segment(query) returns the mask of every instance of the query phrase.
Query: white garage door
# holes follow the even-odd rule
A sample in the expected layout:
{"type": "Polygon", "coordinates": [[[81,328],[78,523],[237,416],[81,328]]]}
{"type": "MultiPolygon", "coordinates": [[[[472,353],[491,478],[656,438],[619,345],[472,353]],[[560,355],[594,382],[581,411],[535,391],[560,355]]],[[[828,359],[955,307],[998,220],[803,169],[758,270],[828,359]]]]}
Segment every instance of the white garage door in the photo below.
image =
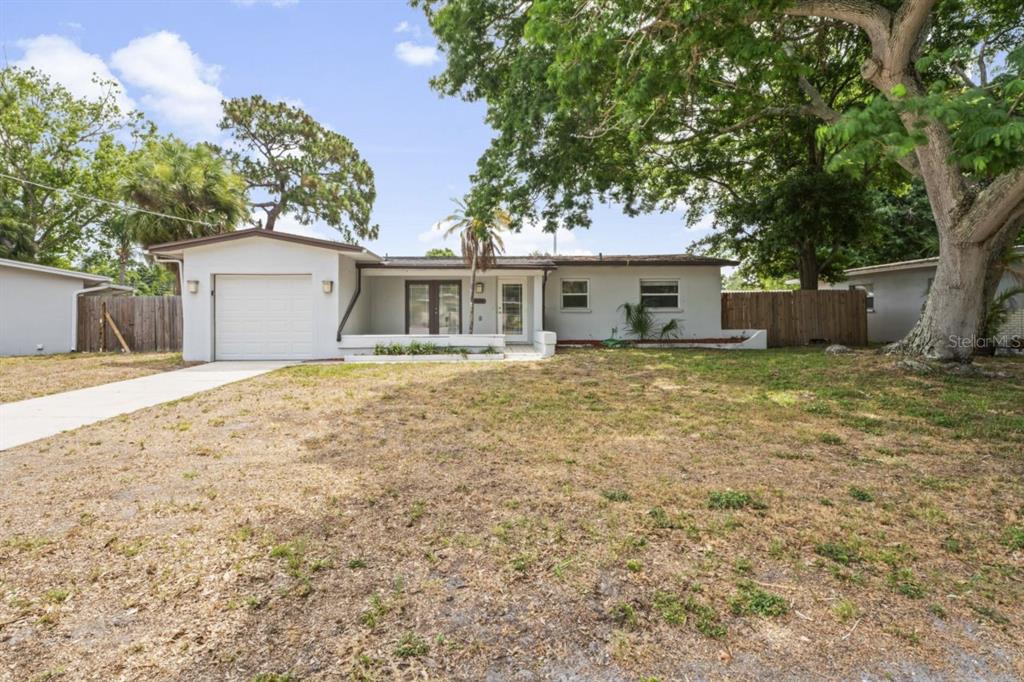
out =
{"type": "Polygon", "coordinates": [[[311,359],[313,349],[313,291],[310,275],[217,275],[215,288],[215,358],[219,360],[285,359],[311,359]]]}

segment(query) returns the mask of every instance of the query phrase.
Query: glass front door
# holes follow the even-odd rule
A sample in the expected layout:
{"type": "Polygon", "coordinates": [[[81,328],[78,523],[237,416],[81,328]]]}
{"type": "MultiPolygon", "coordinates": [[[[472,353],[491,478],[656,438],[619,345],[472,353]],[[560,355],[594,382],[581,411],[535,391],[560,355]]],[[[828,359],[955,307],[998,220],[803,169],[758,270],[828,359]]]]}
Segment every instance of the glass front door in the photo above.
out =
{"type": "Polygon", "coordinates": [[[525,325],[525,282],[516,280],[499,280],[499,302],[498,311],[499,333],[505,335],[508,340],[517,341],[526,340],[525,325]]]}
{"type": "Polygon", "coordinates": [[[406,281],[406,334],[461,334],[461,283],[457,281],[406,281]]]}

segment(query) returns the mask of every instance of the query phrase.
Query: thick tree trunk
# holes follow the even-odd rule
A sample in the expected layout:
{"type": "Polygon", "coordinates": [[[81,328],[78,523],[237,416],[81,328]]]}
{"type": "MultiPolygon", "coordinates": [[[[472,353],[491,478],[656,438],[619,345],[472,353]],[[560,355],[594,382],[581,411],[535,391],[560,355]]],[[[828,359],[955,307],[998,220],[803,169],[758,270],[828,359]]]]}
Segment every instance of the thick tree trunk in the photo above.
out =
{"type": "Polygon", "coordinates": [[[917,323],[904,339],[894,345],[892,351],[944,361],[969,362],[977,347],[978,337],[983,322],[988,301],[985,291],[986,276],[993,257],[994,249],[992,243],[953,242],[947,238],[940,241],[940,255],[936,271],[923,312],[917,323]]]}
{"type": "Polygon", "coordinates": [[[816,250],[813,244],[805,244],[801,246],[798,266],[799,270],[800,290],[817,290],[819,279],[819,267],[816,250]]]}

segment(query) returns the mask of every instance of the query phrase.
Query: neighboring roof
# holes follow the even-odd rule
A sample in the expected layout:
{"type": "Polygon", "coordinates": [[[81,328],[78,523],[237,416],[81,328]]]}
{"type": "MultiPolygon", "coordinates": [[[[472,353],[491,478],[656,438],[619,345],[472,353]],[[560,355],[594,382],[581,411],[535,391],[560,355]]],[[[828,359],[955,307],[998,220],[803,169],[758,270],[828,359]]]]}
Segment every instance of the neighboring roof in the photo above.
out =
{"type": "Polygon", "coordinates": [[[131,286],[108,283],[101,283],[101,284],[81,290],[78,294],[88,296],[101,294],[105,292],[112,292],[116,295],[122,294],[127,295],[134,293],[135,289],[131,286]]]}
{"type": "Polygon", "coordinates": [[[738,265],[738,261],[714,257],[689,254],[622,255],[599,255],[559,256],[554,256],[553,259],[556,264],[572,265],[665,265],[688,266],[733,266],[738,265]]]}
{"type": "MultiPolygon", "coordinates": [[[[686,266],[694,265],[715,266],[726,266],[737,265],[735,261],[717,258],[684,254],[646,255],[599,255],[593,256],[545,256],[541,257],[521,256],[497,257],[497,269],[553,269],[561,265],[602,265],[619,266],[642,265],[663,265],[686,266]]],[[[363,264],[363,268],[415,268],[438,269],[462,269],[467,267],[461,258],[445,257],[441,258],[401,256],[397,257],[387,257],[378,263],[363,264]]]]}
{"type": "Polygon", "coordinates": [[[99,275],[77,271],[63,269],[15,260],[0,258],[0,266],[31,271],[58,276],[62,276],[92,282],[111,282],[111,278],[99,275]]]}
{"type": "Polygon", "coordinates": [[[375,254],[360,246],[334,241],[257,228],[250,228],[209,236],[163,243],[151,246],[146,250],[150,253],[165,254],[179,252],[187,249],[217,243],[254,237],[271,239],[300,244],[308,246],[352,253],[364,253],[376,258],[375,254]]]}
{"type": "MultiPolygon", "coordinates": [[[[884,272],[908,270],[936,267],[939,261],[938,257],[926,258],[894,262],[848,269],[843,272],[848,276],[855,276],[880,273],[884,272]]],[[[1018,253],[1024,253],[1024,246],[1018,246],[1013,249],[1018,253]]]]}
{"type": "MultiPolygon", "coordinates": [[[[463,269],[467,267],[462,258],[454,257],[386,257],[380,262],[361,264],[365,268],[390,268],[394,269],[411,268],[444,269],[463,269]]],[[[496,269],[551,269],[556,266],[552,259],[543,257],[513,256],[497,257],[496,269]]]]}

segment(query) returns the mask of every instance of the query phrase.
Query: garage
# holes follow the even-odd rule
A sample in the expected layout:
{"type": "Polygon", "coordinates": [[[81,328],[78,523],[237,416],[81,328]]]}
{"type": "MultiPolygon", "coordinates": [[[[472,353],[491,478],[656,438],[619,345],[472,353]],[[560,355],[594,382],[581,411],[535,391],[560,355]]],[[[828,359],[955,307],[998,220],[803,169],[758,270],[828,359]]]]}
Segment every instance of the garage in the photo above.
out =
{"type": "Polygon", "coordinates": [[[214,354],[217,360],[295,359],[309,359],[313,357],[313,291],[311,275],[216,275],[214,288],[215,344],[214,354]]]}

